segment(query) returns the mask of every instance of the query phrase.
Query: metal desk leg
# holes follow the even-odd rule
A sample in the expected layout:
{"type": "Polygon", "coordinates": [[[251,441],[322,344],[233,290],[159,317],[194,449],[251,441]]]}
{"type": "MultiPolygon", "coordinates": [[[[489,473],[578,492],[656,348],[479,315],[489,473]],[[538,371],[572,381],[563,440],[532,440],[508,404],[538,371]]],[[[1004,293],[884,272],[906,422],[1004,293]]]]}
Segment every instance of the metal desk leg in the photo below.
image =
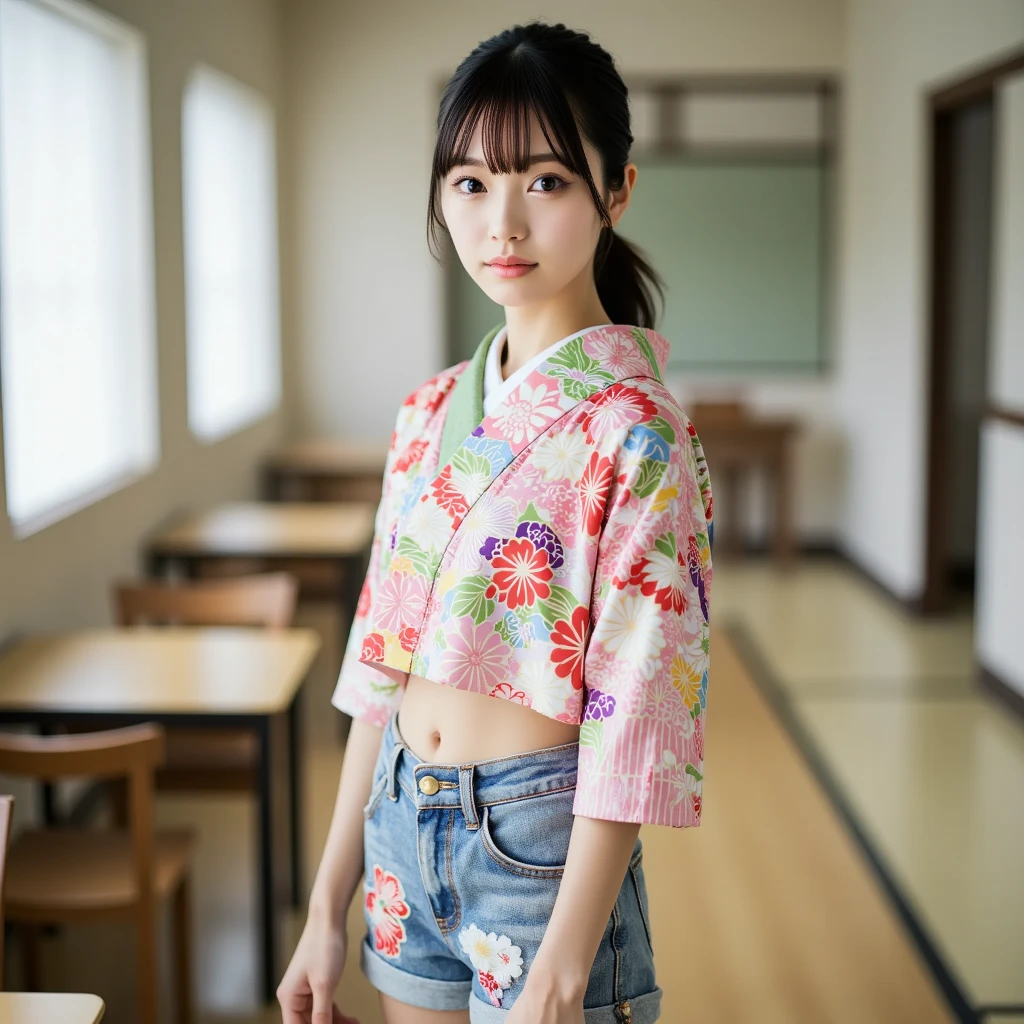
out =
{"type": "MultiPolygon", "coordinates": [[[[55,798],[56,792],[54,784],[50,782],[43,782],[40,787],[42,820],[47,827],[52,827],[59,824],[55,798]]],[[[56,734],[53,726],[47,722],[39,725],[39,735],[44,736],[52,736],[56,734]]]]}
{"type": "Polygon", "coordinates": [[[301,702],[302,686],[299,687],[288,710],[288,733],[290,838],[291,896],[292,907],[301,910],[305,903],[305,895],[303,883],[303,853],[302,830],[304,821],[302,799],[303,788],[301,775],[302,769],[300,757],[302,724],[301,719],[301,702]]]}
{"type": "Polygon", "coordinates": [[[276,1001],[276,989],[284,970],[279,960],[280,919],[278,909],[289,896],[290,883],[281,867],[288,855],[285,823],[288,783],[285,770],[288,725],[286,712],[260,718],[257,727],[260,751],[259,780],[259,806],[257,840],[258,854],[258,903],[260,914],[259,942],[263,1001],[268,1004],[276,1001]]]}

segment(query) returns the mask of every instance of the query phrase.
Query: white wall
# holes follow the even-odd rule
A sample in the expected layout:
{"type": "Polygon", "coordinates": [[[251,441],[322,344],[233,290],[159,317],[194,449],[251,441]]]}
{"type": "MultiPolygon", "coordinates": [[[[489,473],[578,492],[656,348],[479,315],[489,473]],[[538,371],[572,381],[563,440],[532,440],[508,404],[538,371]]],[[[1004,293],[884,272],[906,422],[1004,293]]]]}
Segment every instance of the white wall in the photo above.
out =
{"type": "MultiPolygon", "coordinates": [[[[99,0],[97,5],[144,32],[148,49],[156,260],[156,300],[161,451],[159,466],[145,477],[37,533],[15,542],[8,519],[0,514],[0,641],[19,631],[52,631],[111,622],[110,583],[115,576],[136,574],[140,546],[147,533],[178,508],[248,496],[255,491],[254,468],[260,456],[283,432],[285,417],[283,409],[219,443],[207,447],[191,436],[187,424],[180,128],[182,91],[192,63],[201,60],[220,68],[263,93],[280,109],[280,44],[277,0],[174,0],[99,0]]],[[[0,508],[4,508],[2,458],[0,452],[0,508]]]]}
{"type": "MultiPolygon", "coordinates": [[[[979,662],[1024,696],[1024,600],[1021,596],[1021,581],[1024,577],[1024,532],[1020,529],[1024,512],[1024,426],[988,421],[983,428],[981,475],[982,499],[979,538],[979,567],[976,647],[979,662]]],[[[998,214],[993,257],[994,285],[989,390],[993,402],[1009,410],[1024,414],[1024,187],[1024,74],[1019,74],[999,88],[996,111],[998,138],[996,157],[995,208],[998,214]]]]}
{"type": "MultiPolygon", "coordinates": [[[[838,400],[847,446],[846,484],[842,500],[841,541],[855,559],[898,594],[913,598],[923,589],[926,502],[927,330],[926,305],[928,169],[926,128],[928,91],[968,73],[977,62],[988,63],[1024,42],[1024,2],[1012,0],[851,0],[847,13],[840,266],[838,400]]],[[[1012,187],[1018,194],[1024,187],[1024,175],[1012,187]]]]}
{"type": "MultiPolygon", "coordinates": [[[[387,438],[403,395],[445,365],[441,271],[427,253],[425,233],[427,188],[440,86],[477,43],[509,25],[539,17],[584,30],[614,55],[621,73],[795,71],[839,73],[842,58],[843,0],[643,0],[627,5],[574,0],[530,6],[407,0],[385,4],[348,4],[293,0],[286,9],[289,127],[285,148],[293,162],[295,217],[294,315],[286,325],[288,336],[300,339],[294,368],[303,400],[291,424],[294,432],[387,438]]],[[[810,380],[760,377],[738,382],[755,407],[800,415],[809,427],[798,449],[796,511],[802,536],[834,537],[842,472],[842,444],[834,425],[834,384],[829,377],[810,380]]],[[[699,387],[714,389],[726,382],[697,377],[670,382],[684,400],[699,387]]]]}

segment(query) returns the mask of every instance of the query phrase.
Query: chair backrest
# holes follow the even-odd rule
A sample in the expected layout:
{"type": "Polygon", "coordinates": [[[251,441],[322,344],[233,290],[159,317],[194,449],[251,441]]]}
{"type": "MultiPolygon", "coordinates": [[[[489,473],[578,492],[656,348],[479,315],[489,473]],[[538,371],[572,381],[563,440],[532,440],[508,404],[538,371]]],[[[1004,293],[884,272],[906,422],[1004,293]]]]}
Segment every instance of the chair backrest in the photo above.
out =
{"type": "Polygon", "coordinates": [[[116,614],[120,626],[133,626],[148,623],[156,625],[229,626],[260,626],[268,628],[286,628],[292,623],[298,595],[298,583],[294,576],[285,571],[228,578],[180,582],[149,581],[142,583],[115,583],[116,614]]]}
{"type": "Polygon", "coordinates": [[[0,991],[3,987],[4,937],[4,885],[6,874],[6,859],[13,813],[14,797],[10,795],[0,795],[0,991]]]}
{"type": "Polygon", "coordinates": [[[695,401],[688,404],[686,412],[699,435],[702,423],[706,426],[721,425],[728,425],[743,422],[749,418],[750,414],[749,406],[741,400],[718,400],[714,401],[695,401]]]}
{"type": "Polygon", "coordinates": [[[154,852],[154,769],[165,762],[165,729],[157,723],[144,723],[123,728],[73,735],[39,736],[22,734],[0,733],[0,774],[30,777],[47,781],[79,776],[115,778],[127,777],[129,786],[129,825],[131,833],[136,884],[140,904],[151,907],[153,898],[152,875],[154,852]]]}

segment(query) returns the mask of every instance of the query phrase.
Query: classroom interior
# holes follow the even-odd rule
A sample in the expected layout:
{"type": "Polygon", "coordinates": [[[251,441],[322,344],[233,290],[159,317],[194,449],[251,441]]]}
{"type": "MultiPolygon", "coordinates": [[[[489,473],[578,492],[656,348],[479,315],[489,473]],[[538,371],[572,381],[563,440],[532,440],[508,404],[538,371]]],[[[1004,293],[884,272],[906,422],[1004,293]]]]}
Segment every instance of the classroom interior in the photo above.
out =
{"type": "MultiPolygon", "coordinates": [[[[536,18],[585,30],[611,52],[629,89],[639,182],[619,230],[645,247],[669,284],[661,329],[673,346],[666,380],[705,444],[716,515],[703,813],[700,829],[641,828],[663,1020],[724,1023],[1024,1022],[1024,280],[1024,4],[1015,0],[640,0],[628,6],[568,0],[510,11],[505,5],[315,0],[0,0],[0,754],[0,831],[7,830],[0,1019],[235,1024],[281,1020],[273,993],[298,938],[337,792],[347,724],[330,702],[369,546],[385,451],[399,403],[426,378],[466,357],[501,315],[450,257],[445,267],[426,249],[426,194],[439,92],[464,55],[503,26],[536,18]],[[130,725],[140,730],[124,764],[161,783],[151,796],[102,781],[103,751],[80,736],[130,725]],[[207,588],[189,629],[134,629],[171,612],[155,592],[166,579],[207,588]],[[118,892],[139,849],[165,866],[147,900],[118,892]],[[113,843],[127,810],[170,838],[155,848],[113,843]],[[46,856],[25,854],[25,838],[72,826],[91,837],[46,856]],[[95,870],[82,890],[68,879],[84,862],[95,870]],[[54,924],[31,901],[65,914],[54,924]]],[[[357,960],[364,919],[358,890],[349,912],[349,955],[335,1002],[363,1024],[385,1019],[357,960]]]]}

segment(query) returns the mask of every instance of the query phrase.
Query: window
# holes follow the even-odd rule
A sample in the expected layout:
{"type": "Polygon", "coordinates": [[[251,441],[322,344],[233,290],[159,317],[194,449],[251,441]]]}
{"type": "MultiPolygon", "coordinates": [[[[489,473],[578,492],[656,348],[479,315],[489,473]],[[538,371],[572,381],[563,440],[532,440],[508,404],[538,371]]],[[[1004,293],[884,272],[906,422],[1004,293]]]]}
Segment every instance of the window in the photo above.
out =
{"type": "Polygon", "coordinates": [[[148,109],[144,42],[138,32],[103,14],[67,0],[0,0],[0,353],[7,508],[17,536],[26,536],[152,468],[158,450],[148,109]]]}
{"type": "Polygon", "coordinates": [[[183,105],[183,168],[189,424],[196,437],[213,442],[276,408],[280,397],[280,340],[274,132],[274,115],[267,101],[251,89],[210,68],[200,67],[191,74],[183,105]]]}

